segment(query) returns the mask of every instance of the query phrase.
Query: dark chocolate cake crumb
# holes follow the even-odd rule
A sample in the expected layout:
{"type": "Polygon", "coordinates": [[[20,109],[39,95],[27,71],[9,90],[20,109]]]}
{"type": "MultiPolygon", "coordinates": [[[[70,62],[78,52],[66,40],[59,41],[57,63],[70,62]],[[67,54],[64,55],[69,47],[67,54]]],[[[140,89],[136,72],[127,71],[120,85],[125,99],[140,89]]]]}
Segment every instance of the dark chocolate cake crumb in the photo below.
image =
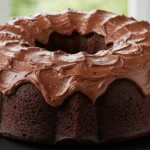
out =
{"type": "Polygon", "coordinates": [[[103,36],[96,34],[93,33],[85,36],[83,36],[76,32],[73,32],[72,35],[62,35],[58,33],[55,32],[51,34],[49,38],[49,42],[45,45],[41,43],[36,41],[36,46],[40,47],[45,48],[50,51],[54,51],[61,50],[65,52],[73,54],[83,51],[85,51],[90,54],[94,54],[100,50],[103,50],[108,49],[107,45],[105,44],[105,40],[103,36]]]}

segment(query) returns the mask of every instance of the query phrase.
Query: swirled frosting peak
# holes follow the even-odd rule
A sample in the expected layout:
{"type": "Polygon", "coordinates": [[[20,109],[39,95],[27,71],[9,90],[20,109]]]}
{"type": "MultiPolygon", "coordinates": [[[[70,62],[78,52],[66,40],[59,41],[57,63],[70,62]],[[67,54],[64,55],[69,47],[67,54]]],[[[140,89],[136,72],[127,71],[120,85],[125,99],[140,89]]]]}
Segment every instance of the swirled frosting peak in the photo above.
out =
{"type": "Polygon", "coordinates": [[[59,106],[64,100],[68,96],[77,91],[81,92],[88,96],[91,100],[94,103],[98,97],[102,95],[106,90],[110,83],[117,79],[125,78],[134,82],[143,92],[146,95],[150,95],[150,24],[145,21],[137,21],[133,18],[130,18],[99,10],[86,13],[68,10],[60,13],[48,15],[44,14],[39,14],[29,17],[18,18],[4,25],[0,26],[0,91],[4,94],[12,94],[18,86],[24,83],[29,82],[33,83],[42,93],[47,103],[53,106],[59,106]],[[71,35],[74,31],[82,35],[86,35],[90,33],[95,33],[104,37],[106,44],[113,43],[113,46],[106,50],[100,50],[95,54],[89,54],[86,52],[79,52],[75,54],[69,54],[59,50],[52,52],[36,46],[35,41],[45,44],[48,42],[50,34],[54,32],[64,35],[71,35]]]}

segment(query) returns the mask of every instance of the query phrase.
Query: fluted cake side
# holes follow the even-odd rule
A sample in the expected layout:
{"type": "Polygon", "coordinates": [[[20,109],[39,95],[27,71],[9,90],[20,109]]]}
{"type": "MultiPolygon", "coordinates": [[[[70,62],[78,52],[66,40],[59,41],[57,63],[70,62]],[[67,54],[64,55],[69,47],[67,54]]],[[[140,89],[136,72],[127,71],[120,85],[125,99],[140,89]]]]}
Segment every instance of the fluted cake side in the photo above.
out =
{"type": "Polygon", "coordinates": [[[103,96],[98,98],[96,105],[93,105],[88,97],[81,93],[75,93],[67,99],[62,105],[57,108],[52,107],[45,102],[43,97],[40,91],[33,85],[29,83],[20,86],[14,94],[0,99],[4,102],[1,105],[1,120],[0,133],[4,136],[10,137],[15,139],[22,140],[28,142],[33,142],[47,144],[61,143],[62,144],[79,142],[80,143],[94,143],[108,143],[118,141],[123,141],[142,136],[146,135],[150,133],[150,115],[149,111],[150,103],[150,97],[145,97],[140,93],[138,88],[131,82],[127,80],[116,80],[108,87],[107,91],[103,96]]]}

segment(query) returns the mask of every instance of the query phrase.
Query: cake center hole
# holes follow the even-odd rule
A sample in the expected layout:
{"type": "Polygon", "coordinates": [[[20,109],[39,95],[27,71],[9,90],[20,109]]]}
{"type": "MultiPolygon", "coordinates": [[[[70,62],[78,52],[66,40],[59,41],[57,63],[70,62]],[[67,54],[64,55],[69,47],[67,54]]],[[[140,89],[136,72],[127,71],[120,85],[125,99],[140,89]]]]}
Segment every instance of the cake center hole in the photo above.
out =
{"type": "Polygon", "coordinates": [[[90,54],[94,54],[98,52],[100,50],[105,50],[111,47],[112,45],[111,43],[108,45],[105,44],[105,40],[103,36],[94,33],[88,34],[90,35],[83,36],[76,32],[73,32],[72,35],[62,35],[58,33],[54,32],[50,34],[50,36],[47,44],[43,44],[37,41],[35,43],[37,47],[39,47],[47,49],[49,51],[54,51],[61,50],[68,53],[73,54],[83,51],[85,51],[90,54]]]}

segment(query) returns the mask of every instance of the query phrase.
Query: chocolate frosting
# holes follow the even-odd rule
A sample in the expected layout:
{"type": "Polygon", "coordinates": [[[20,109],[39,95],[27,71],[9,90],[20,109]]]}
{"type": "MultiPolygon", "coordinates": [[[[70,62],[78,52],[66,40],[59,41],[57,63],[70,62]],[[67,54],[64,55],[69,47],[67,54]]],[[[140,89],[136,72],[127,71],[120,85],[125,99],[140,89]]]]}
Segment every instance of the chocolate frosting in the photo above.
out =
{"type": "Polygon", "coordinates": [[[104,93],[111,82],[117,79],[125,78],[134,82],[146,96],[150,94],[150,48],[150,24],[145,21],[137,21],[133,18],[130,18],[99,10],[87,13],[68,10],[60,13],[48,15],[44,14],[39,14],[29,17],[18,18],[4,25],[0,26],[0,91],[4,94],[12,94],[18,86],[24,83],[29,82],[33,83],[42,93],[45,98],[46,102],[52,106],[59,106],[64,100],[68,96],[77,91],[80,91],[89,97],[94,104],[96,99],[104,93]],[[56,32],[65,35],[70,35],[74,32],[77,32],[82,35],[86,35],[90,33],[95,33],[104,36],[106,44],[113,43],[113,46],[107,50],[101,50],[94,54],[89,54],[86,52],[81,52],[74,54],[69,54],[60,50],[53,52],[48,51],[43,48],[35,47],[35,40],[45,44],[48,42],[49,37],[52,32],[56,32]]]}

